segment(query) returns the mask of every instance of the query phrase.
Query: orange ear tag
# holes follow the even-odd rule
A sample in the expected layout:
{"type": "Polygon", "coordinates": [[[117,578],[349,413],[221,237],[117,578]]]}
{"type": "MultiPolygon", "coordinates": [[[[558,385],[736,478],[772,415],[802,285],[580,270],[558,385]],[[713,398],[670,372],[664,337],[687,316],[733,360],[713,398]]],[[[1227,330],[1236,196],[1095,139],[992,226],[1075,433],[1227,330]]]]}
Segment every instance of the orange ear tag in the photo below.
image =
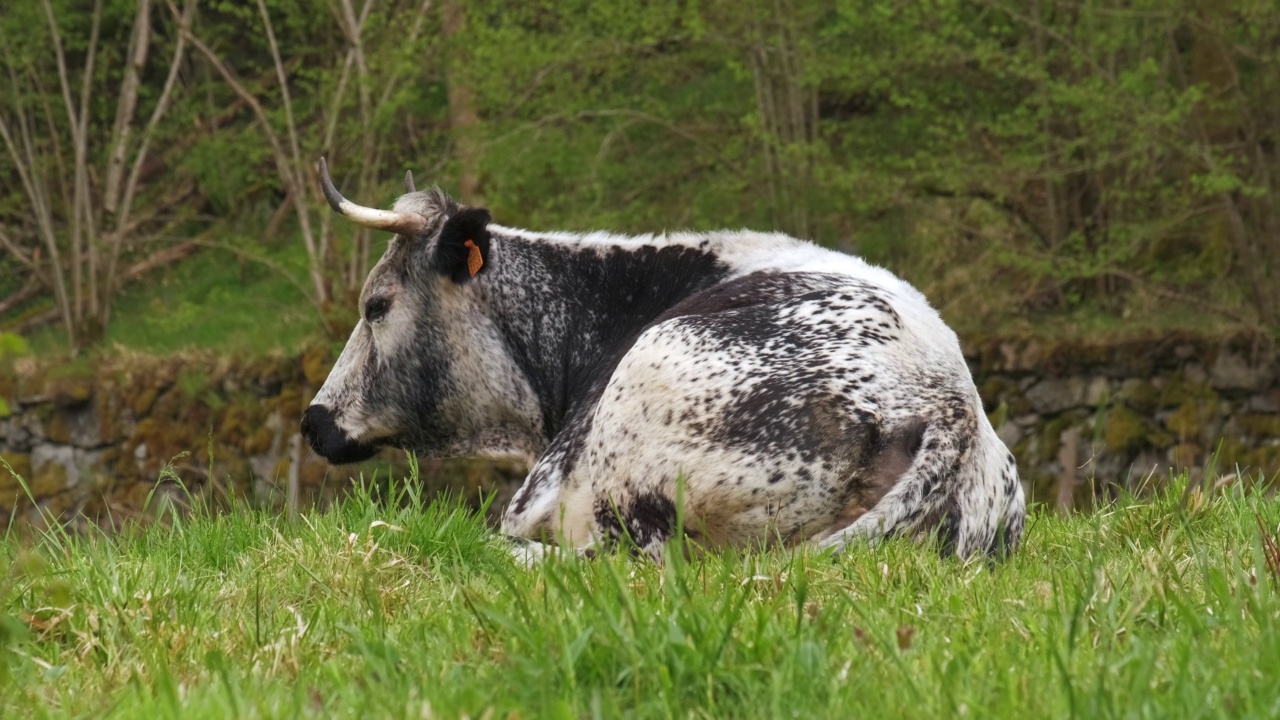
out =
{"type": "Polygon", "coordinates": [[[479,272],[482,267],[484,262],[480,249],[471,239],[465,241],[464,245],[468,250],[467,265],[471,277],[473,277],[479,272]]]}

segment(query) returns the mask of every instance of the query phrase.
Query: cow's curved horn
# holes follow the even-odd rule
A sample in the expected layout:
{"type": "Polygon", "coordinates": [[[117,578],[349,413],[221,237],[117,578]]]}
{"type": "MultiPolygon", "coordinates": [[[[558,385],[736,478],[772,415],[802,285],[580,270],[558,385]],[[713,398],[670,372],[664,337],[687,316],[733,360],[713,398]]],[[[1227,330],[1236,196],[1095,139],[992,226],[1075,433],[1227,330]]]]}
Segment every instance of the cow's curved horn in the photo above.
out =
{"type": "Polygon", "coordinates": [[[335,211],[359,225],[370,228],[390,231],[403,235],[419,234],[427,229],[426,219],[415,213],[405,213],[382,210],[358,205],[344,198],[336,189],[329,174],[325,159],[320,157],[318,167],[322,189],[327,201],[335,211]]]}
{"type": "Polygon", "coordinates": [[[405,179],[406,193],[412,193],[416,192],[416,188],[411,170],[406,171],[405,179]]]}

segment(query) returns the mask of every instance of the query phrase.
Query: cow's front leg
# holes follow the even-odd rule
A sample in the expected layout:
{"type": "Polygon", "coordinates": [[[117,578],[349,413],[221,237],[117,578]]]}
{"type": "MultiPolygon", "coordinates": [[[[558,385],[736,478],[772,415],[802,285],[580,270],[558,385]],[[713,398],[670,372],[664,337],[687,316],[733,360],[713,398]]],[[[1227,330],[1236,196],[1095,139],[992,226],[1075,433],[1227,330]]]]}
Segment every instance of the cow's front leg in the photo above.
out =
{"type": "MultiPolygon", "coordinates": [[[[580,484],[571,479],[577,459],[579,445],[575,441],[576,423],[570,422],[551,443],[548,448],[538,459],[506,508],[500,529],[505,535],[560,544],[564,541],[565,513],[574,506],[571,496],[575,494],[573,488],[580,484]]],[[[581,545],[589,542],[589,537],[580,537],[570,545],[581,545]]]]}
{"type": "Polygon", "coordinates": [[[504,511],[500,531],[509,537],[529,539],[540,539],[554,534],[554,520],[560,504],[560,497],[564,482],[563,469],[553,449],[536,463],[504,511]]]}
{"type": "Polygon", "coordinates": [[[585,525],[589,517],[590,502],[583,503],[583,480],[579,463],[584,436],[590,429],[590,407],[570,413],[568,420],[534,464],[525,480],[505,510],[500,530],[504,534],[543,542],[580,547],[591,544],[592,537],[585,525]],[[583,507],[588,508],[584,518],[583,507]]]}
{"type": "Polygon", "coordinates": [[[592,544],[567,548],[521,537],[507,536],[503,539],[507,545],[508,553],[518,562],[527,568],[535,567],[548,558],[556,555],[561,552],[569,553],[582,558],[593,558],[596,550],[592,544]]]}
{"type": "Polygon", "coordinates": [[[527,568],[535,567],[553,552],[553,548],[543,543],[522,537],[508,535],[503,538],[510,556],[527,568]]]}

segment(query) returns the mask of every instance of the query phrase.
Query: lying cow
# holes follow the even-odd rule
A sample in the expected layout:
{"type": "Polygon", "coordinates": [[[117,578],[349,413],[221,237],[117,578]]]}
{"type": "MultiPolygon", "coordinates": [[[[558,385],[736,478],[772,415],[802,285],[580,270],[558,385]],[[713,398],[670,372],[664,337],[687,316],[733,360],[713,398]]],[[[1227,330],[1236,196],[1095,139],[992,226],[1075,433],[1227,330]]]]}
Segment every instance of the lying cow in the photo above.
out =
{"type": "Polygon", "coordinates": [[[529,459],[532,469],[506,510],[501,529],[510,536],[583,548],[627,540],[656,558],[677,530],[707,549],[778,542],[836,548],[893,534],[933,535],[960,556],[993,555],[1017,547],[1026,509],[1014,459],[986,418],[956,337],[918,291],[889,272],[853,257],[779,234],[733,231],[624,237],[607,233],[537,232],[494,225],[487,210],[463,207],[438,190],[415,192],[412,182],[390,212],[346,201],[335,188],[321,159],[321,184],[332,208],[353,222],[397,234],[363,286],[360,319],[337,363],[302,420],[302,432],[316,453],[337,464],[364,460],[386,445],[430,456],[519,454],[529,459]]]}

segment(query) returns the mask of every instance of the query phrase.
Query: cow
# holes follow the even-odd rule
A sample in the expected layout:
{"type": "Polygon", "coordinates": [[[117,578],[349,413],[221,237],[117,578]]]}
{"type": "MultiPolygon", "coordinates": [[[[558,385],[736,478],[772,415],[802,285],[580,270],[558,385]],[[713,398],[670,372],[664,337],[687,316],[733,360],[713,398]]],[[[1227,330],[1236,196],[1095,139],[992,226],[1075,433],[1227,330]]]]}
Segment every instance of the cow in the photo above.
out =
{"type": "Polygon", "coordinates": [[[395,233],[359,295],[361,316],[331,372],[302,417],[301,432],[317,454],[336,464],[365,460],[387,445],[425,456],[522,456],[531,470],[502,515],[501,532],[521,543],[528,558],[561,547],[588,554],[620,544],[660,561],[676,533],[702,551],[780,545],[839,549],[896,535],[939,539],[941,552],[966,558],[1002,556],[1019,545],[1026,506],[1014,459],[987,419],[956,336],[918,290],[888,271],[851,256],[782,234],[742,230],[622,236],[605,232],[539,232],[496,225],[487,210],[462,205],[437,188],[418,192],[407,174],[406,191],[389,211],[356,205],[337,192],[322,158],[318,166],[322,189],[333,210],[356,224],[395,233]]]}

